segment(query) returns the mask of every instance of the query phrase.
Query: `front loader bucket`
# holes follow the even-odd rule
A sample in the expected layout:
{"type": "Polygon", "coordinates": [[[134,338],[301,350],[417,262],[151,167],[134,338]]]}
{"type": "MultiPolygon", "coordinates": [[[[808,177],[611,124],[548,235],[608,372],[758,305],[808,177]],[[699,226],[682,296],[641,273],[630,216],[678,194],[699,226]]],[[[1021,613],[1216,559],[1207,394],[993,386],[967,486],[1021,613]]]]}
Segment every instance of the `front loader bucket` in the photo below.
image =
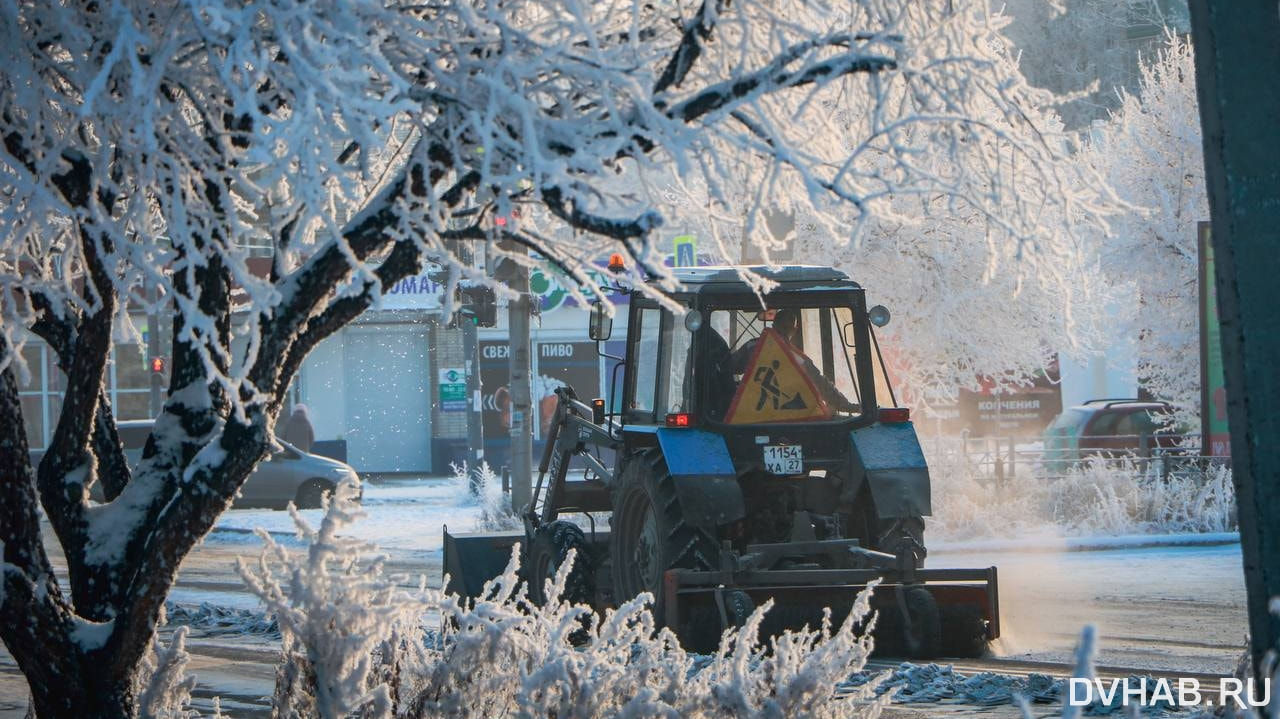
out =
{"type": "Polygon", "coordinates": [[[486,582],[502,574],[510,560],[513,546],[525,540],[524,531],[504,532],[483,532],[451,534],[446,526],[444,530],[443,555],[443,571],[448,580],[444,591],[471,598],[479,597],[486,582]]]}
{"type": "Polygon", "coordinates": [[[797,569],[727,572],[670,569],[664,576],[664,620],[689,650],[709,652],[715,648],[724,627],[742,621],[734,612],[742,606],[744,594],[752,607],[773,599],[774,605],[762,624],[761,635],[775,635],[789,629],[819,626],[825,609],[830,609],[836,626],[846,618],[858,593],[874,580],[881,579],[872,599],[872,607],[878,616],[875,632],[877,653],[921,659],[945,656],[973,657],[984,653],[988,642],[1000,635],[996,568],[915,570],[908,582],[897,572],[880,569],[797,569]]]}

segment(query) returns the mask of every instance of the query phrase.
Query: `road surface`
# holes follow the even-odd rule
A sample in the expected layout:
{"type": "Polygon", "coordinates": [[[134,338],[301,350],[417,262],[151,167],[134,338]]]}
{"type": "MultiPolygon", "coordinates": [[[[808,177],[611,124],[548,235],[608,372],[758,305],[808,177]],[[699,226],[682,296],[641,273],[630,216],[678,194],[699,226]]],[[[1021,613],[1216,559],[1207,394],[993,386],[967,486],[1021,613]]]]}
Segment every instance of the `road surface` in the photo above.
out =
{"type": "MultiPolygon", "coordinates": [[[[1165,674],[1223,674],[1232,671],[1243,649],[1247,622],[1239,545],[1205,547],[1135,548],[1100,551],[989,551],[965,553],[933,552],[928,567],[998,566],[1004,635],[987,659],[958,661],[957,668],[987,671],[1059,673],[1067,669],[1081,627],[1096,624],[1100,639],[1099,665],[1120,670],[1141,668],[1165,674]]],[[[453,508],[459,496],[453,488],[434,482],[368,488],[365,496],[370,518],[352,532],[379,542],[390,554],[389,571],[408,575],[408,586],[424,573],[430,585],[438,585],[441,573],[441,523],[468,530],[477,510],[453,508]]],[[[224,709],[239,717],[265,715],[263,698],[271,692],[278,641],[267,636],[194,631],[189,642],[200,697],[222,696],[224,709]]],[[[189,607],[205,602],[215,606],[257,611],[257,600],[246,592],[234,568],[236,556],[256,556],[262,543],[245,528],[262,523],[283,539],[290,522],[283,512],[233,511],[183,565],[172,601],[189,607]]],[[[0,650],[0,717],[20,717],[25,709],[25,685],[11,658],[0,650]]],[[[907,716],[929,709],[896,707],[889,714],[907,716]]],[[[962,713],[964,708],[947,706],[944,713],[962,713]]],[[[875,662],[881,668],[895,663],[887,659],[875,662]]]]}

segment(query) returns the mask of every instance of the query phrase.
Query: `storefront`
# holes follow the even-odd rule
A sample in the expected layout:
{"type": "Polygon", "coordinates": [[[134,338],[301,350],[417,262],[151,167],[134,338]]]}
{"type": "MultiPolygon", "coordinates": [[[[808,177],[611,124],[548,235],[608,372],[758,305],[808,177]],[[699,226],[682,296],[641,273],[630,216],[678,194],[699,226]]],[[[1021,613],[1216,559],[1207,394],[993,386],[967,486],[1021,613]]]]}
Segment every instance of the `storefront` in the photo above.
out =
{"type": "Polygon", "coordinates": [[[452,364],[452,351],[461,352],[457,331],[445,329],[441,322],[441,285],[424,276],[405,279],[385,295],[381,307],[364,313],[358,320],[322,342],[307,359],[297,380],[299,400],[307,405],[318,442],[334,441],[345,445],[346,461],[362,473],[432,473],[435,435],[457,429],[442,419],[432,382],[437,367],[452,364]]]}

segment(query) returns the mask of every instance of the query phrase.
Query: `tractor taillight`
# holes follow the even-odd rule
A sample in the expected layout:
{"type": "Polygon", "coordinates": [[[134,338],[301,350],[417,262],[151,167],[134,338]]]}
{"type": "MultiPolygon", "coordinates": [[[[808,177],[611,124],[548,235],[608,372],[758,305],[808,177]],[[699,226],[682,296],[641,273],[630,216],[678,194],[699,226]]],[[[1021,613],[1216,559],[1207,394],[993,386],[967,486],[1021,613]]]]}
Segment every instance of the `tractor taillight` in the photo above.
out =
{"type": "Polygon", "coordinates": [[[879,408],[879,421],[883,423],[905,423],[910,421],[909,408],[903,407],[898,407],[894,408],[879,408]]]}
{"type": "Polygon", "coordinates": [[[693,416],[688,413],[672,413],[666,415],[666,426],[671,427],[687,427],[692,426],[693,420],[693,416]]]}

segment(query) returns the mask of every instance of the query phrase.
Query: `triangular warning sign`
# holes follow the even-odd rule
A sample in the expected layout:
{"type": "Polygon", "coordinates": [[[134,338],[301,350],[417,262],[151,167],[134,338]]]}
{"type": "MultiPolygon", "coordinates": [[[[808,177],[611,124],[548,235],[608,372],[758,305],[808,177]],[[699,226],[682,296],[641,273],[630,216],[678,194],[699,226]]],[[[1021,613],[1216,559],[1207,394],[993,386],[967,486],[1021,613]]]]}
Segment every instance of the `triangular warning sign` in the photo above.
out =
{"type": "Polygon", "coordinates": [[[804,359],[797,354],[774,329],[766,329],[758,339],[742,380],[731,402],[725,421],[731,424],[747,424],[831,419],[832,413],[804,368],[804,359]]]}

